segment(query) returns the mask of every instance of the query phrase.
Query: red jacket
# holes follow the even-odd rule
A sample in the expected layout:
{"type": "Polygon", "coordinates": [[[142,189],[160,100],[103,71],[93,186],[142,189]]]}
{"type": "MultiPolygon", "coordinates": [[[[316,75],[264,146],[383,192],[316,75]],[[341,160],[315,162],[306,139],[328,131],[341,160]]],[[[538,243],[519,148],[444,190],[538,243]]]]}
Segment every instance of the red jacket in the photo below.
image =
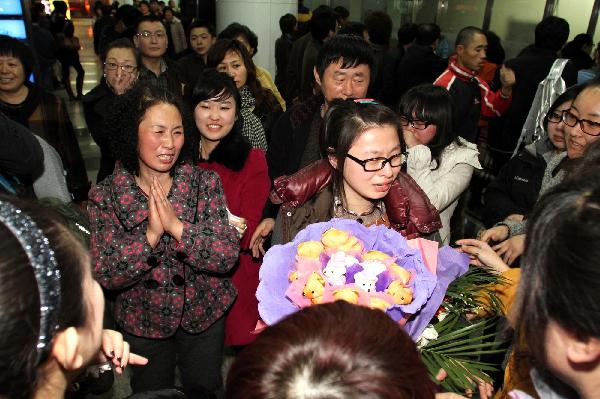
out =
{"type": "Polygon", "coordinates": [[[475,142],[477,137],[479,116],[491,117],[498,117],[505,113],[511,102],[511,96],[505,97],[502,95],[500,90],[493,92],[487,83],[479,77],[477,72],[463,68],[456,63],[456,55],[450,58],[448,68],[435,80],[434,85],[446,88],[454,100],[455,110],[456,130],[458,134],[467,140],[475,142]]]}
{"type": "Polygon", "coordinates": [[[247,228],[241,240],[241,251],[238,262],[233,271],[232,280],[238,294],[237,298],[226,317],[225,328],[225,344],[230,345],[245,345],[253,342],[257,335],[252,333],[255,329],[259,316],[256,295],[259,279],[260,261],[252,258],[249,248],[250,239],[261,219],[263,208],[268,196],[270,186],[270,182],[264,151],[252,148],[241,170],[235,171],[217,162],[199,162],[198,167],[217,172],[222,182],[228,209],[235,215],[246,219],[247,228]]]}
{"type": "MultiPolygon", "coordinates": [[[[400,172],[397,179],[392,185],[384,200],[385,208],[391,227],[409,239],[432,233],[440,229],[442,225],[437,209],[432,205],[427,196],[410,176],[404,173],[400,172]]],[[[272,203],[283,203],[280,213],[285,213],[286,209],[299,207],[331,183],[333,175],[333,170],[327,160],[320,160],[310,165],[290,176],[283,176],[275,180],[275,186],[270,196],[272,203]]]]}
{"type": "Polygon", "coordinates": [[[120,291],[116,298],[115,317],[119,325],[128,333],[147,338],[165,338],[173,335],[179,327],[190,333],[199,333],[223,316],[235,298],[236,292],[229,278],[222,276],[236,264],[239,252],[239,241],[236,230],[228,224],[223,191],[219,178],[214,172],[201,170],[188,165],[182,165],[176,168],[168,197],[178,217],[184,224],[182,239],[179,243],[167,234],[163,235],[154,250],[147,241],[148,213],[147,198],[135,181],[134,176],[117,164],[114,173],[90,191],[88,207],[91,231],[91,254],[94,276],[104,288],[120,291]]]}

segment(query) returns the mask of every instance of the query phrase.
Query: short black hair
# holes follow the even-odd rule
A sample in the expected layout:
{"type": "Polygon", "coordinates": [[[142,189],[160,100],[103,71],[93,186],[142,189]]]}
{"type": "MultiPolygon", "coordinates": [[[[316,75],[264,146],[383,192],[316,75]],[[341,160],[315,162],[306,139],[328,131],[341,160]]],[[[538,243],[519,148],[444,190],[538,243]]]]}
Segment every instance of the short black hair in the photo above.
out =
{"type": "Polygon", "coordinates": [[[398,29],[397,36],[399,45],[407,45],[413,42],[416,38],[417,31],[418,25],[414,23],[405,23],[398,29]]]}
{"type": "Polygon", "coordinates": [[[348,9],[342,6],[336,6],[333,10],[337,17],[338,21],[340,20],[349,18],[350,13],[348,9]]]}
{"type": "Polygon", "coordinates": [[[487,39],[486,59],[491,62],[500,65],[504,63],[505,57],[505,52],[503,46],[502,46],[500,37],[496,33],[492,31],[486,30],[484,32],[487,39]]]}
{"type": "Polygon", "coordinates": [[[253,57],[258,51],[258,37],[248,26],[235,22],[229,25],[222,31],[218,34],[218,39],[235,39],[239,36],[244,36],[248,42],[249,46],[254,49],[253,57]]]}
{"type": "Polygon", "coordinates": [[[392,20],[390,16],[386,13],[381,11],[376,11],[369,14],[365,19],[365,24],[368,29],[370,41],[375,44],[384,45],[388,45],[390,41],[392,30],[392,20]]]}
{"type": "Polygon", "coordinates": [[[292,14],[288,13],[284,15],[279,19],[279,25],[281,30],[283,34],[291,34],[293,33],[296,26],[297,20],[295,16],[292,14]]]}
{"type": "Polygon", "coordinates": [[[329,36],[329,32],[335,32],[337,24],[337,19],[335,14],[331,8],[327,6],[320,6],[313,12],[312,17],[310,21],[310,31],[313,38],[318,41],[323,41],[329,36]]]}
{"type": "Polygon", "coordinates": [[[441,36],[441,29],[437,24],[433,23],[422,23],[418,25],[417,30],[416,39],[415,43],[420,45],[429,46],[433,45],[441,36]]]}
{"type": "MultiPolygon", "coordinates": [[[[251,150],[251,144],[242,136],[243,118],[241,115],[241,97],[232,78],[227,74],[219,72],[213,68],[206,68],[200,75],[193,90],[191,98],[192,112],[197,107],[200,102],[213,99],[217,101],[224,101],[229,98],[233,98],[236,108],[236,120],[230,132],[224,137],[220,141],[210,154],[208,162],[216,162],[225,166],[234,171],[240,171],[243,167],[251,150]]],[[[199,137],[201,134],[197,126],[196,127],[199,137]]]]}
{"type": "Polygon", "coordinates": [[[468,46],[472,42],[473,38],[476,34],[480,34],[486,36],[483,30],[477,27],[473,26],[468,26],[461,29],[457,35],[455,43],[455,47],[459,45],[468,46]]]}
{"type": "Polygon", "coordinates": [[[0,55],[13,57],[19,59],[23,67],[26,81],[33,72],[35,65],[35,61],[34,54],[31,48],[24,42],[6,35],[0,35],[0,55]]]}
{"type": "Polygon", "coordinates": [[[361,38],[364,38],[364,32],[368,30],[366,25],[360,22],[350,22],[342,26],[338,32],[338,34],[352,35],[357,36],[361,38]]]}
{"type": "Polygon", "coordinates": [[[205,19],[194,19],[189,26],[189,30],[190,34],[193,29],[198,28],[206,28],[209,33],[212,37],[216,37],[216,29],[215,27],[212,23],[205,19]]]}
{"type": "Polygon", "coordinates": [[[318,74],[322,78],[326,68],[331,64],[342,61],[342,68],[351,68],[363,64],[368,65],[372,74],[374,71],[374,56],[370,45],[361,37],[350,35],[337,35],[324,43],[317,55],[316,66],[318,74]]]}
{"type": "Polygon", "coordinates": [[[568,39],[570,30],[568,22],[562,18],[554,16],[550,16],[543,19],[541,22],[536,25],[535,32],[535,47],[550,50],[555,52],[561,49],[568,39]]]}
{"type": "Polygon", "coordinates": [[[158,22],[166,29],[162,20],[162,19],[154,14],[150,13],[151,14],[141,16],[136,22],[135,25],[135,30],[134,30],[136,34],[139,33],[139,25],[145,22],[158,22]]]}
{"type": "Polygon", "coordinates": [[[454,128],[454,105],[452,97],[445,88],[431,84],[424,84],[409,89],[402,97],[399,103],[398,112],[400,115],[408,119],[416,119],[427,122],[436,126],[436,133],[433,139],[427,146],[430,150],[432,157],[439,167],[441,154],[446,147],[452,143],[458,144],[458,135],[454,128]]]}

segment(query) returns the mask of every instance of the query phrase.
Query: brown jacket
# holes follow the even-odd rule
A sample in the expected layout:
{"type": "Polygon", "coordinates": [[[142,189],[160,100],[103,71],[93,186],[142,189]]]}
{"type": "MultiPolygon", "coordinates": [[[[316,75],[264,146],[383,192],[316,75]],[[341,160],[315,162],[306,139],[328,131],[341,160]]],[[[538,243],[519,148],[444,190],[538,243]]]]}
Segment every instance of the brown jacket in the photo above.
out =
{"type": "MultiPolygon", "coordinates": [[[[283,176],[275,180],[275,186],[270,197],[274,204],[282,203],[276,228],[276,235],[281,243],[288,243],[302,229],[310,224],[329,220],[333,217],[333,199],[332,184],[333,170],[325,159],[314,163],[289,176],[283,176]]],[[[384,199],[386,214],[391,227],[409,239],[433,233],[442,227],[438,212],[430,202],[427,196],[409,176],[401,172],[384,199]]]]}

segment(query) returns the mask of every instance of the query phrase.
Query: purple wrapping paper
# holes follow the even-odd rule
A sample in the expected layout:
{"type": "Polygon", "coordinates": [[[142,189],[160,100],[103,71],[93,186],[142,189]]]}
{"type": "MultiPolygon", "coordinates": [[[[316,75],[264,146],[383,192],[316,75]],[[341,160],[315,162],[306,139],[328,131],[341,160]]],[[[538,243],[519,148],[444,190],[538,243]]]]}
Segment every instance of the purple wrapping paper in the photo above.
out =
{"type": "Polygon", "coordinates": [[[438,257],[437,278],[426,268],[419,250],[409,248],[406,239],[397,232],[384,226],[374,226],[366,227],[352,220],[344,219],[333,219],[328,222],[312,224],[298,233],[292,242],[282,245],[273,246],[265,255],[259,276],[260,281],[256,294],[260,316],[268,326],[300,309],[284,295],[290,283],[288,279],[289,273],[295,269],[295,261],[296,249],[299,243],[311,240],[320,241],[322,233],[333,227],[351,233],[364,243],[365,251],[378,250],[397,258],[396,263],[412,272],[414,276],[410,284],[414,298],[413,302],[407,305],[393,305],[387,312],[390,317],[397,321],[405,314],[415,314],[405,326],[411,337],[416,340],[435,314],[441,303],[448,285],[457,277],[465,273],[468,268],[469,257],[448,247],[441,248],[438,257]]]}

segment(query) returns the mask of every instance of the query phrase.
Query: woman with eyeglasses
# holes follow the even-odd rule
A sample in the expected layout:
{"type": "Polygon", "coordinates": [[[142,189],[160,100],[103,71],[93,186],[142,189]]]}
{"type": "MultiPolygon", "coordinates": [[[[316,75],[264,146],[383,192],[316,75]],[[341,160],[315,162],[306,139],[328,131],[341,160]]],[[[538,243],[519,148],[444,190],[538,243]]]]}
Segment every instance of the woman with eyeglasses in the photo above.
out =
{"type": "Polygon", "coordinates": [[[285,243],[291,241],[297,233],[309,224],[327,221],[333,218],[353,219],[365,225],[382,224],[393,228],[409,238],[417,237],[425,233],[434,233],[440,226],[437,211],[429,202],[425,194],[410,177],[401,172],[405,157],[401,133],[400,119],[392,110],[371,100],[350,100],[333,100],[325,116],[321,137],[321,154],[324,159],[308,166],[291,176],[285,176],[276,180],[271,199],[283,203],[276,221],[273,237],[274,243],[285,243]]]}
{"type": "Polygon", "coordinates": [[[522,220],[524,216],[530,212],[538,198],[545,169],[549,160],[566,149],[565,134],[565,125],[562,120],[563,113],[570,108],[573,100],[580,90],[580,86],[573,86],[558,97],[550,107],[543,121],[543,126],[547,135],[528,145],[504,165],[494,180],[487,188],[485,194],[485,207],[483,211],[483,219],[486,227],[490,227],[497,223],[506,219],[513,220],[522,220]]]}
{"type": "MultiPolygon", "coordinates": [[[[568,110],[563,111],[562,118],[564,124],[566,151],[556,155],[548,161],[544,174],[540,190],[540,195],[561,182],[570,169],[578,164],[590,145],[598,140],[600,136],[600,81],[592,81],[582,86],[568,110]]],[[[525,232],[527,221],[504,220],[484,232],[481,237],[481,241],[501,243],[494,247],[497,253],[501,254],[505,260],[514,260],[524,252],[525,232]]]]}
{"type": "Polygon", "coordinates": [[[401,117],[402,131],[408,154],[407,159],[407,172],[423,190],[440,213],[442,224],[440,231],[442,244],[448,244],[450,240],[450,220],[458,203],[458,199],[468,186],[475,168],[480,169],[477,146],[463,139],[453,128],[453,106],[452,99],[447,91],[440,87],[428,84],[415,87],[406,92],[400,101],[399,110],[401,117]]]}
{"type": "Polygon", "coordinates": [[[110,114],[112,105],[116,97],[122,95],[132,88],[137,81],[138,75],[138,55],[130,39],[122,38],[112,42],[102,51],[101,60],[103,64],[103,78],[97,86],[84,96],[83,101],[84,115],[90,134],[100,149],[101,156],[97,179],[98,183],[113,172],[115,165],[115,160],[109,149],[109,139],[104,125],[106,116],[110,114]]]}

